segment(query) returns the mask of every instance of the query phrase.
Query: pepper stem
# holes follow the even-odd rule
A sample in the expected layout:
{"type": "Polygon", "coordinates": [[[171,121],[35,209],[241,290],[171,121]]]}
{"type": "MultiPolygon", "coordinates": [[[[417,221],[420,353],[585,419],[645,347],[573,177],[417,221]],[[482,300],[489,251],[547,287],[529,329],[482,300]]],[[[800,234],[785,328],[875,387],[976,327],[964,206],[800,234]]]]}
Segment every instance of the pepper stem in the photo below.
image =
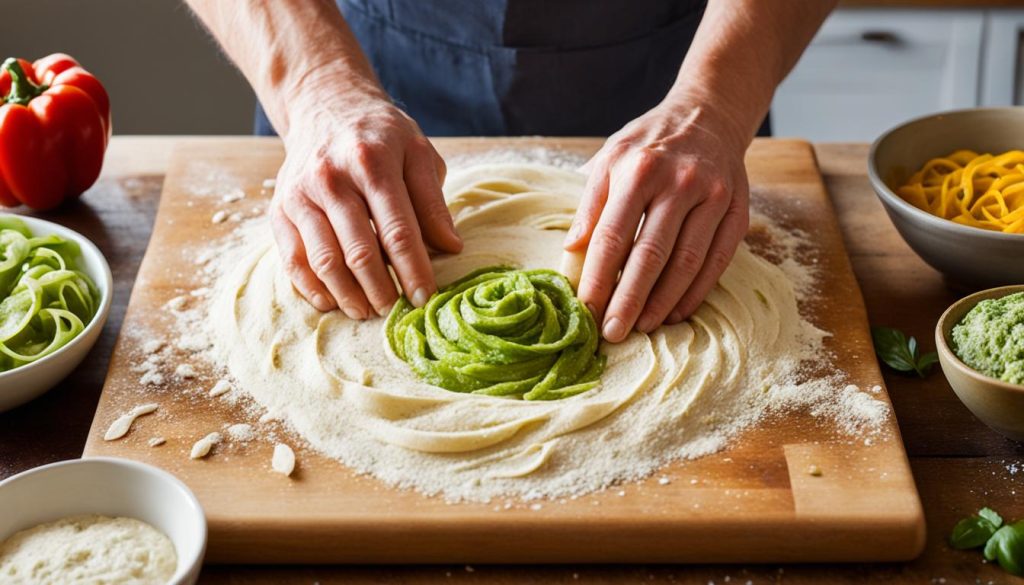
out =
{"type": "Polygon", "coordinates": [[[47,85],[38,85],[32,82],[27,76],[18,59],[14,58],[9,58],[0,66],[0,70],[8,72],[11,78],[11,89],[7,96],[3,96],[3,102],[12,104],[25,105],[48,89],[47,85]]]}

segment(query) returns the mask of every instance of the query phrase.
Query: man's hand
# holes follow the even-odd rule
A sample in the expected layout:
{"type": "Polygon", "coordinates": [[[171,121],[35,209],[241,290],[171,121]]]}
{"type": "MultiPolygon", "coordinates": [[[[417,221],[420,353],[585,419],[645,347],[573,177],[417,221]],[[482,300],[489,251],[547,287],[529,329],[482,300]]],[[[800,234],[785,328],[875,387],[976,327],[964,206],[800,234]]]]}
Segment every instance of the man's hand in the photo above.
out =
{"type": "Polygon", "coordinates": [[[396,286],[387,268],[390,263],[405,294],[414,305],[423,306],[436,287],[427,248],[455,254],[463,247],[441,193],[446,165],[412,119],[390,103],[383,91],[375,90],[341,92],[339,87],[314,88],[309,83],[295,103],[291,104],[288,130],[285,141],[287,156],[277,178],[277,186],[271,209],[272,226],[285,270],[300,293],[316,308],[325,312],[339,306],[349,318],[364,319],[374,314],[385,315],[397,298],[396,286]]]}
{"type": "Polygon", "coordinates": [[[665,323],[678,323],[690,315],[712,289],[747,232],[749,191],[743,158],[749,138],[719,113],[698,102],[660,105],[616,132],[585,167],[589,177],[579,209],[565,243],[566,251],[586,253],[578,293],[602,325],[603,336],[610,342],[622,341],[634,327],[645,333],[665,323]]]}

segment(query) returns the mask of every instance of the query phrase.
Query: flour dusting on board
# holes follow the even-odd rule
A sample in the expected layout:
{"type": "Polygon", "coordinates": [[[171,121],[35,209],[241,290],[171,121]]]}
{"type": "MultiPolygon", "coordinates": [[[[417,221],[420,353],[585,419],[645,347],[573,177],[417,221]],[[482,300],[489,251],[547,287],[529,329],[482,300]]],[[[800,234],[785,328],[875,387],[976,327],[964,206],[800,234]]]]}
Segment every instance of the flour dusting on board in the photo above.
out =
{"type": "MultiPolygon", "coordinates": [[[[594,455],[587,466],[558,473],[533,473],[517,479],[519,488],[509,489],[510,482],[464,481],[464,477],[450,473],[452,460],[442,463],[401,449],[383,448],[370,436],[339,441],[336,435],[314,431],[287,439],[294,444],[297,439],[361,472],[370,474],[386,483],[456,500],[484,501],[511,494],[523,499],[572,497],[620,483],[650,476],[671,461],[700,457],[723,449],[745,429],[781,413],[799,408],[833,427],[839,435],[858,441],[871,440],[891,415],[889,405],[873,396],[874,389],[859,389],[833,367],[824,342],[827,334],[806,322],[788,379],[743,395],[744,405],[723,405],[722,412],[743,413],[720,420],[711,417],[699,422],[681,445],[677,434],[668,430],[641,451],[612,456],[594,455]]],[[[166,312],[177,336],[156,343],[146,331],[130,332],[140,340],[133,360],[140,384],[166,388],[172,383],[198,401],[229,401],[249,419],[230,426],[225,433],[240,442],[261,441],[274,445],[280,441],[277,430],[294,431],[294,416],[313,416],[320,407],[306,395],[294,394],[295,401],[306,401],[285,412],[268,411],[236,380],[232,380],[211,335],[209,312],[218,284],[257,243],[266,243],[268,229],[257,198],[240,196],[234,190],[241,181],[215,168],[204,169],[199,167],[189,172],[187,185],[196,185],[195,197],[217,197],[219,211],[238,220],[207,224],[211,239],[181,252],[195,263],[198,288],[183,291],[167,301],[166,312]],[[202,179],[205,171],[213,178],[207,183],[202,179]]],[[[806,234],[783,229],[773,220],[770,208],[753,212],[750,242],[755,252],[780,268],[792,285],[801,310],[814,304],[817,293],[817,260],[812,239],[806,234]]],[[[451,169],[482,163],[540,163],[573,170],[586,160],[571,153],[537,148],[489,151],[475,156],[464,155],[447,161],[451,169]]],[[[617,444],[636,446],[626,437],[606,437],[598,443],[567,438],[561,442],[571,451],[615,450],[617,444]]],[[[305,424],[338,424],[345,421],[324,421],[305,424]]],[[[264,192],[273,188],[273,182],[264,183],[264,192]]],[[[289,388],[279,388],[286,395],[292,392],[289,388]]],[[[216,457],[215,449],[203,456],[216,457]]],[[[644,421],[635,421],[638,430],[644,421]]]]}

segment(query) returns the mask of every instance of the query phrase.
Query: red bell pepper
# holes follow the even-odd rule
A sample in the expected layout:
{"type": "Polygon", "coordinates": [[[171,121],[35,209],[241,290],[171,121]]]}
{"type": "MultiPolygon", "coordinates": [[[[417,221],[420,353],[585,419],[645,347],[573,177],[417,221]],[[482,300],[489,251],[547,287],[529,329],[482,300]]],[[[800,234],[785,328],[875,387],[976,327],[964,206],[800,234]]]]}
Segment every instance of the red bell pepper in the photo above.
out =
{"type": "Polygon", "coordinates": [[[78,196],[90,187],[98,178],[111,132],[110,105],[108,94],[98,80],[67,55],[54,54],[32,63],[16,58],[7,59],[0,68],[0,204],[10,207],[24,204],[34,209],[52,209],[68,198],[78,196]]]}

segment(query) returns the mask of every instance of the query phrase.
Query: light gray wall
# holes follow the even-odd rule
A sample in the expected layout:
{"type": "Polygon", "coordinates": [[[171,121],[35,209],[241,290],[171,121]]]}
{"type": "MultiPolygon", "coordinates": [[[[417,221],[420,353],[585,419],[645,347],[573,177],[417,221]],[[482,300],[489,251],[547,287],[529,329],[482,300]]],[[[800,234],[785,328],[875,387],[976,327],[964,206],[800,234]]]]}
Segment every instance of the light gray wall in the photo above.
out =
{"type": "Polygon", "coordinates": [[[247,83],[222,54],[181,0],[0,0],[0,57],[17,56],[32,60],[54,52],[64,52],[73,56],[102,81],[111,95],[114,132],[120,134],[249,134],[252,128],[254,97],[247,83]]]}

